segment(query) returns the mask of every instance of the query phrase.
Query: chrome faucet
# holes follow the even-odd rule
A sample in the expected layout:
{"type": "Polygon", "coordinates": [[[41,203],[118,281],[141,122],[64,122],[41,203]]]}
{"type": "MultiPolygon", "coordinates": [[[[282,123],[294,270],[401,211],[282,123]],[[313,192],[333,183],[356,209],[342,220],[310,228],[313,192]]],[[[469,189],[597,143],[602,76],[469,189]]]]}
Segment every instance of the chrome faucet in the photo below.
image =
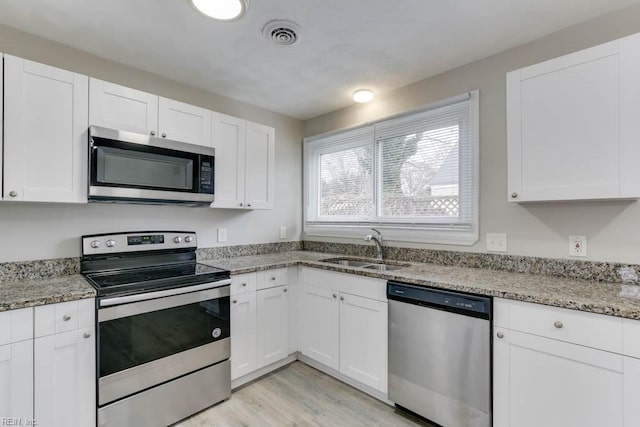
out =
{"type": "Polygon", "coordinates": [[[373,234],[366,235],[364,238],[365,241],[373,241],[376,245],[376,259],[382,261],[383,259],[383,246],[384,240],[381,232],[375,228],[371,229],[378,235],[376,236],[371,235],[373,234]]]}

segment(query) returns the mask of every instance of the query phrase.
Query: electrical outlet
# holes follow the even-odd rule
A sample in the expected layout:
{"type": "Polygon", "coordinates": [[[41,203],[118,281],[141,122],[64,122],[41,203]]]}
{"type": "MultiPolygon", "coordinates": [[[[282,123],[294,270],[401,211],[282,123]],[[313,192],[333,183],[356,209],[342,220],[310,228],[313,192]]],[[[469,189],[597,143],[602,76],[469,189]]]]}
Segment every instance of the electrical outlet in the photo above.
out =
{"type": "Polygon", "coordinates": [[[486,250],[492,252],[507,252],[507,235],[503,233],[486,233],[486,250]]]}
{"type": "Polygon", "coordinates": [[[569,235],[569,255],[577,257],[587,257],[587,237],[583,236],[569,235]]]}
{"type": "Polygon", "coordinates": [[[225,228],[218,228],[217,233],[217,239],[219,243],[226,242],[227,240],[227,229],[225,228]]]}
{"type": "Polygon", "coordinates": [[[280,228],[279,235],[280,239],[286,239],[286,226],[280,226],[280,228]]]}

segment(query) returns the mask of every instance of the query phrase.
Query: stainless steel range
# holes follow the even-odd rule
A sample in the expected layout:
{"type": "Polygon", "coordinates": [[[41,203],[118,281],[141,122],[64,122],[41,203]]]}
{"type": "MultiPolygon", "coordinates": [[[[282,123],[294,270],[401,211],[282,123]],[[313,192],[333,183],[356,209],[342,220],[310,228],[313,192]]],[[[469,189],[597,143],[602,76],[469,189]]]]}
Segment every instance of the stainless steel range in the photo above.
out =
{"type": "Polygon", "coordinates": [[[196,263],[197,238],[194,232],[153,231],[149,232],[103,234],[83,236],[82,273],[97,290],[97,336],[98,426],[168,426],[230,396],[230,318],[229,314],[230,276],[228,271],[196,263]]]}

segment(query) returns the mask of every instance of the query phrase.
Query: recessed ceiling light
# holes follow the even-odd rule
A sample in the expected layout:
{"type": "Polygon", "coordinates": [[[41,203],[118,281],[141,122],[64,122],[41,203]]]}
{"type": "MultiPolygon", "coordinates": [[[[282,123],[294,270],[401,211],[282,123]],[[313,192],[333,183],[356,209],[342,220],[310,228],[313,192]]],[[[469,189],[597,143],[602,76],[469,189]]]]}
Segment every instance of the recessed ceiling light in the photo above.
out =
{"type": "Polygon", "coordinates": [[[230,21],[237,20],[245,14],[247,7],[246,0],[190,0],[195,9],[206,16],[217,20],[226,21],[230,21]]]}
{"type": "Polygon", "coordinates": [[[357,89],[353,94],[353,100],[356,102],[361,103],[365,103],[370,102],[374,97],[374,92],[368,89],[357,89]]]}

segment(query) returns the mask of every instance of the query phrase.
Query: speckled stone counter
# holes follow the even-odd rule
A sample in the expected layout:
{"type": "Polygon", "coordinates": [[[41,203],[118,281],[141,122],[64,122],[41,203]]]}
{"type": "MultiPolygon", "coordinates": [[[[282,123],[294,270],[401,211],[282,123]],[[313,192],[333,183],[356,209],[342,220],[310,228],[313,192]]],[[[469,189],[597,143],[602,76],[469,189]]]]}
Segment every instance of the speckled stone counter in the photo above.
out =
{"type": "Polygon", "coordinates": [[[640,319],[640,298],[620,297],[621,287],[620,283],[611,283],[491,270],[487,269],[451,266],[422,263],[408,263],[407,267],[391,272],[381,272],[320,262],[324,258],[336,258],[336,254],[302,251],[292,251],[272,254],[204,260],[199,261],[206,264],[229,269],[232,274],[236,274],[300,264],[307,266],[389,280],[396,280],[414,284],[504,298],[584,311],[634,319],[640,319]]]}
{"type": "Polygon", "coordinates": [[[0,311],[16,309],[75,300],[95,297],[96,293],[93,287],[79,274],[40,279],[9,281],[0,281],[0,311]]]}

